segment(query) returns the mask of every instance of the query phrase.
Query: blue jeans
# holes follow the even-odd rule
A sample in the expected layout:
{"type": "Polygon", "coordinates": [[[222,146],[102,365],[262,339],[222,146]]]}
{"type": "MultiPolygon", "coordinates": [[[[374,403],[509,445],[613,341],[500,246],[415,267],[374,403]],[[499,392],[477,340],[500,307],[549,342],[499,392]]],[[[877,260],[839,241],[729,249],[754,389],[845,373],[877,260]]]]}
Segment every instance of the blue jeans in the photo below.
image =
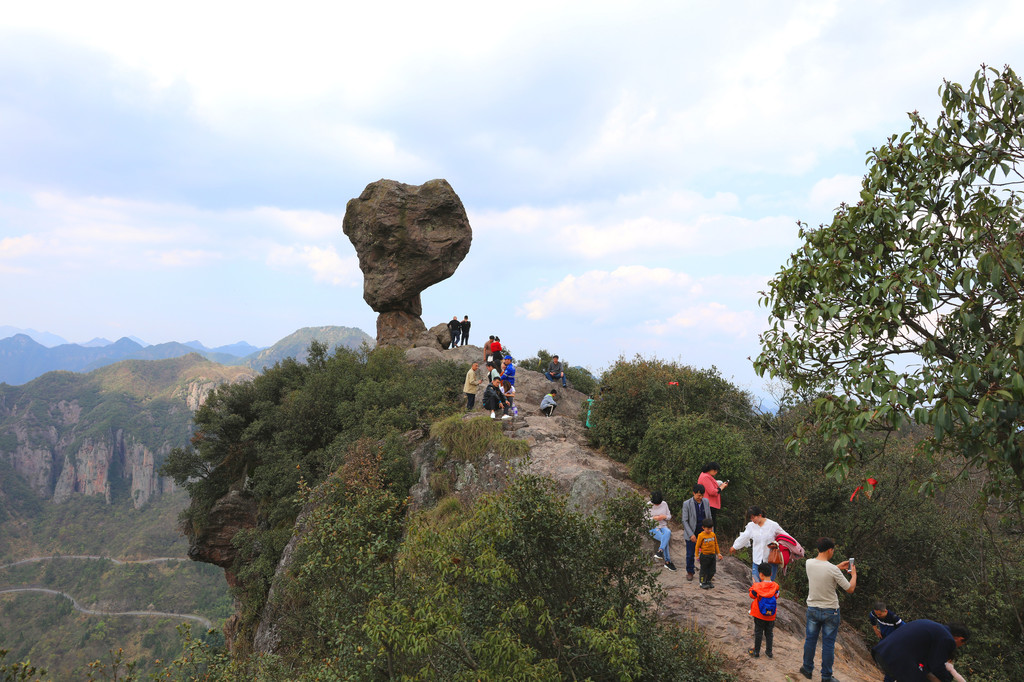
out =
{"type": "Polygon", "coordinates": [[[562,383],[563,388],[567,387],[566,380],[563,372],[561,377],[552,374],[546,371],[545,370],[544,375],[549,381],[554,382],[560,379],[562,383]]]}
{"type": "Polygon", "coordinates": [[[671,530],[667,528],[655,528],[650,531],[650,533],[654,539],[660,543],[659,549],[663,552],[664,560],[667,563],[671,562],[669,547],[671,536],[671,530]]]}
{"type": "Polygon", "coordinates": [[[821,679],[826,682],[832,678],[832,670],[834,659],[835,642],[840,624],[840,610],[808,606],[806,612],[806,618],[805,639],[802,672],[812,673],[814,668],[814,659],[819,633],[821,634],[822,646],[821,679]]]}
{"type": "MultiPolygon", "coordinates": [[[[752,572],[753,582],[759,582],[762,580],[759,576],[759,565],[755,563],[752,566],[752,572]]],[[[774,581],[776,580],[778,565],[773,563],[771,566],[771,580],[774,581]]]]}

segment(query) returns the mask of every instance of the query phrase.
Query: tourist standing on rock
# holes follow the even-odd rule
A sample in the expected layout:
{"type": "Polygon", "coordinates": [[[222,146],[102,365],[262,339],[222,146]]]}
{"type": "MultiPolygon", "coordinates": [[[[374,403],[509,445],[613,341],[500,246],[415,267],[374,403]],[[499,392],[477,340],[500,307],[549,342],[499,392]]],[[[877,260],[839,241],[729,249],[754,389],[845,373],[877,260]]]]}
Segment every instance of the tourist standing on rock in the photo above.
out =
{"type": "Polygon", "coordinates": [[[758,568],[760,581],[755,583],[749,591],[752,601],[750,613],[754,620],[754,646],[748,650],[748,654],[755,658],[759,658],[761,645],[762,635],[765,642],[765,653],[768,658],[773,658],[773,633],[777,607],[777,598],[781,587],[771,579],[771,565],[763,564],[758,568]]]}
{"type": "Polygon", "coordinates": [[[460,324],[461,332],[461,345],[466,345],[468,341],[471,324],[467,314],[460,324]]]}
{"type": "Polygon", "coordinates": [[[667,526],[667,521],[671,519],[671,515],[668,504],[664,500],[661,491],[654,491],[651,496],[648,512],[648,517],[657,524],[649,532],[659,544],[659,548],[655,554],[656,558],[663,561],[666,568],[673,572],[677,570],[671,560],[670,551],[671,530],[667,526]]]}
{"type": "Polygon", "coordinates": [[[712,514],[709,503],[705,496],[705,487],[697,483],[692,490],[694,496],[683,503],[681,516],[686,542],[686,562],[687,580],[692,581],[696,571],[694,558],[697,539],[697,535],[702,530],[704,518],[711,518],[712,514]]]}
{"type": "MultiPolygon", "coordinates": [[[[805,562],[808,581],[808,590],[803,661],[800,671],[805,678],[812,679],[815,653],[819,633],[821,637],[821,678],[823,682],[839,682],[832,676],[835,642],[841,619],[836,587],[848,593],[854,593],[857,580],[856,568],[847,561],[835,565],[830,562],[835,550],[835,541],[824,536],[817,541],[818,556],[805,562]],[[848,581],[841,570],[848,570],[852,575],[848,581]]],[[[896,676],[902,682],[905,678],[896,676]]]]}
{"type": "Polygon", "coordinates": [[[712,517],[715,523],[715,528],[717,532],[717,516],[721,507],[721,501],[720,492],[728,486],[728,481],[720,482],[715,479],[721,466],[716,462],[712,461],[707,463],[704,467],[698,479],[697,483],[704,486],[705,490],[705,495],[711,508],[712,517]]]}
{"type": "MultiPolygon", "coordinates": [[[[736,538],[730,550],[730,554],[734,554],[740,549],[749,545],[752,550],[752,583],[756,583],[759,579],[758,568],[761,563],[768,561],[769,553],[769,545],[775,542],[776,535],[785,532],[778,523],[765,517],[763,512],[758,506],[751,506],[747,512],[749,521],[743,532],[736,538]]],[[[778,566],[773,564],[771,579],[775,580],[778,566]]]]}
{"type": "Polygon", "coordinates": [[[969,630],[959,623],[941,624],[926,618],[907,622],[876,644],[872,650],[872,656],[889,678],[903,682],[936,681],[949,682],[954,679],[952,666],[947,666],[955,651],[969,639],[969,630]]]}
{"type": "Polygon", "coordinates": [[[540,409],[543,414],[548,417],[552,416],[553,410],[557,407],[557,403],[555,399],[557,392],[554,388],[549,393],[544,396],[540,404],[540,409]]]}
{"type": "Polygon", "coordinates": [[[447,323],[451,338],[450,347],[453,349],[459,346],[461,334],[461,325],[456,316],[453,316],[452,320],[447,323]]]}
{"type": "Polygon", "coordinates": [[[476,392],[479,386],[484,383],[482,379],[477,378],[477,371],[480,363],[474,362],[471,367],[467,372],[464,385],[464,392],[467,398],[467,410],[472,410],[475,404],[476,392]]]}
{"type": "Polygon", "coordinates": [[[494,339],[491,344],[491,350],[496,367],[499,366],[504,357],[502,351],[502,344],[498,336],[494,336],[494,339]]]}
{"type": "Polygon", "coordinates": [[[507,356],[502,362],[503,366],[501,376],[502,381],[507,381],[510,385],[515,385],[515,379],[516,369],[514,365],[514,360],[511,356],[507,356]]]}
{"type": "Polygon", "coordinates": [[[560,361],[558,355],[554,355],[548,365],[544,374],[547,379],[552,382],[560,380],[564,389],[567,387],[566,379],[563,365],[560,361]]]}
{"type": "Polygon", "coordinates": [[[494,336],[490,334],[488,341],[484,345],[484,357],[485,363],[491,363],[493,359],[492,347],[494,340],[494,336]]]}

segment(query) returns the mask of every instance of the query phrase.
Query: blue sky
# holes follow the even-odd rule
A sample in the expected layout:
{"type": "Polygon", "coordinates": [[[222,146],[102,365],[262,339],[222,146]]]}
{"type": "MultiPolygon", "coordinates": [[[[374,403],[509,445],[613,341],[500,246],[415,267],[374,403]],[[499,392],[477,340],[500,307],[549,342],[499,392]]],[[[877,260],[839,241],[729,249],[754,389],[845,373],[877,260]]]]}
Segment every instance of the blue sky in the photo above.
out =
{"type": "Polygon", "coordinates": [[[1014,2],[863,3],[590,2],[483,4],[477,3],[288,3],[23,3],[0,13],[0,324],[49,331],[74,341],[135,335],[151,343],[197,339],[211,347],[241,340],[266,346],[302,326],[335,324],[375,330],[375,315],[363,301],[355,253],[340,228],[346,202],[382,176],[413,184],[443,176],[461,195],[475,232],[472,250],[453,277],[423,293],[427,326],[469,314],[475,341],[495,332],[520,356],[545,348],[596,371],[636,352],[718,369],[745,388],[764,393],[750,367],[766,317],[757,294],[797,246],[795,222],[824,223],[841,200],[855,201],[867,150],[907,127],[906,111],[918,110],[933,121],[942,80],[968,81],[981,63],[1024,69],[1024,6],[1014,2]]]}

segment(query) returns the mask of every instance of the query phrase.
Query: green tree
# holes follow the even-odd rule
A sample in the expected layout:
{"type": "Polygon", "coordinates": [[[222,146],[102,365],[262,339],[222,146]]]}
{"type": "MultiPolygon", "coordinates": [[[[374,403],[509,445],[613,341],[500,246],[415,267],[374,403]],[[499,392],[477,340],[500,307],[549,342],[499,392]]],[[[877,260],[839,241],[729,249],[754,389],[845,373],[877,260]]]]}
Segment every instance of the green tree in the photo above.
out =
{"type": "MultiPolygon", "coordinates": [[[[703,415],[674,416],[666,414],[652,422],[640,444],[638,454],[631,460],[630,475],[634,480],[652,489],[660,489],[676,514],[683,502],[692,496],[692,489],[706,463],[716,460],[721,466],[721,476],[731,478],[727,500],[735,501],[746,497],[753,463],[749,434],[735,427],[717,422],[703,415]]],[[[730,514],[730,531],[738,520],[738,514],[730,514]]],[[[764,505],[766,500],[757,500],[757,504],[764,505]]]]}
{"type": "Polygon", "coordinates": [[[588,436],[592,443],[604,449],[614,458],[627,461],[636,453],[652,422],[662,416],[703,415],[720,423],[741,426],[755,421],[749,396],[721,376],[717,368],[699,369],[677,363],[645,358],[638,355],[630,362],[621,357],[613,367],[604,372],[601,382],[602,395],[594,404],[588,436]]]}
{"type": "MultiPolygon", "coordinates": [[[[952,452],[966,471],[988,470],[984,493],[1020,501],[1024,490],[1024,329],[1021,306],[1024,271],[1021,189],[1024,153],[1024,84],[1008,66],[1001,72],[983,67],[967,88],[947,81],[940,89],[942,112],[933,126],[916,112],[910,114],[911,129],[870,152],[859,203],[839,207],[830,225],[799,231],[804,244],[771,282],[761,301],[771,312],[771,327],[761,337],[763,349],[754,364],[759,374],[786,379],[797,393],[810,397],[811,414],[794,441],[795,445],[816,433],[834,444],[834,457],[825,471],[842,479],[865,450],[871,431],[892,432],[914,421],[930,430],[920,447],[929,456],[952,452]]],[[[933,488],[937,475],[923,487],[933,488]]]]}
{"type": "Polygon", "coordinates": [[[655,606],[661,595],[643,547],[647,541],[646,503],[637,495],[628,495],[610,500],[599,515],[588,516],[575,511],[549,480],[524,475],[514,480],[502,494],[483,496],[469,513],[433,524],[424,515],[412,524],[398,562],[398,587],[393,595],[382,595],[370,607],[365,626],[382,677],[409,679],[475,680],[482,679],[536,680],[575,679],[661,680],[728,680],[698,634],[660,625],[655,606]]]}

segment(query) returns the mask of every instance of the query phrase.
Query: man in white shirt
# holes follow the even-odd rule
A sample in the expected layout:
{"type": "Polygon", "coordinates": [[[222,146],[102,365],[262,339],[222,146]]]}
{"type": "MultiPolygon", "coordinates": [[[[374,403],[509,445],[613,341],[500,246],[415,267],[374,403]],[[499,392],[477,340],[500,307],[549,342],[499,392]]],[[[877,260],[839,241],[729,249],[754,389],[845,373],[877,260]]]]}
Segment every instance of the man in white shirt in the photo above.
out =
{"type": "Polygon", "coordinates": [[[806,678],[811,680],[814,666],[814,659],[819,633],[821,634],[822,645],[821,682],[840,682],[832,674],[836,638],[841,619],[836,586],[850,594],[854,592],[857,578],[856,569],[848,560],[834,566],[830,561],[835,551],[835,541],[823,536],[817,543],[818,556],[805,562],[809,588],[807,602],[804,654],[800,673],[806,678]],[[841,570],[847,570],[852,574],[848,581],[841,570]]]}

